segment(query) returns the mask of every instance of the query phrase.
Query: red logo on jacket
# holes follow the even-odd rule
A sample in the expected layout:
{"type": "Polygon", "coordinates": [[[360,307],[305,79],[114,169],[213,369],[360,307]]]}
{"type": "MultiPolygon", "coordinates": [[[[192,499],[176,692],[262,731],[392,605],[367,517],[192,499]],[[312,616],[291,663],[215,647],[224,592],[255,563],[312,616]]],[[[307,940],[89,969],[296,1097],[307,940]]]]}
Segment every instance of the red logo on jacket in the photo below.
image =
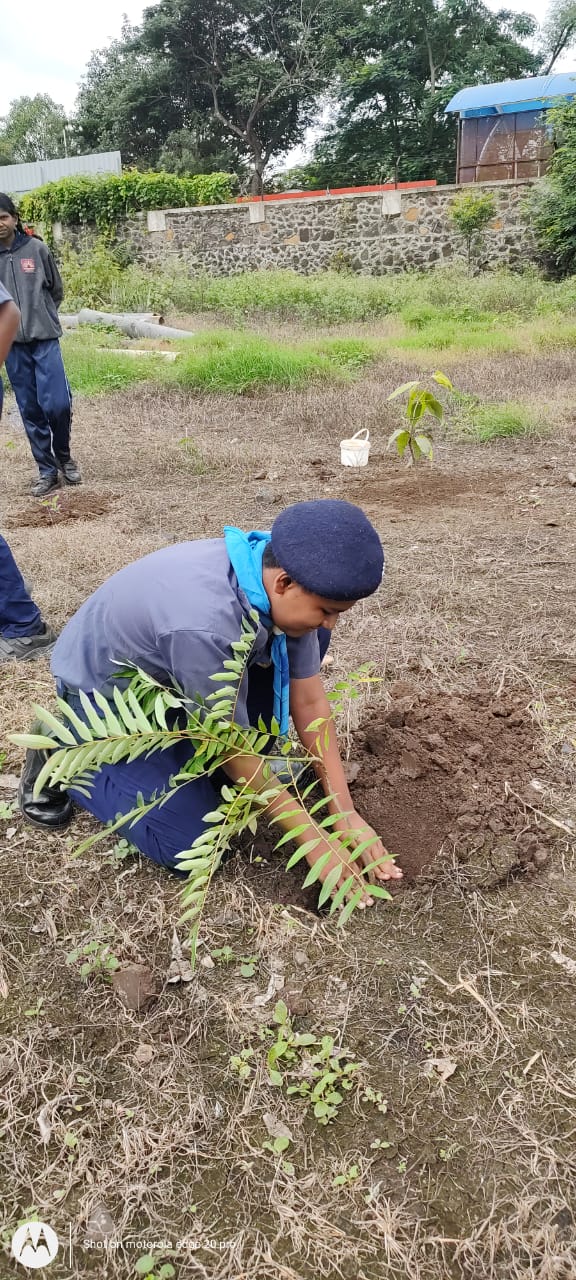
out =
{"type": "Polygon", "coordinates": [[[21,258],[20,263],[22,270],[26,273],[34,273],[36,268],[35,260],[32,258],[21,258]]]}

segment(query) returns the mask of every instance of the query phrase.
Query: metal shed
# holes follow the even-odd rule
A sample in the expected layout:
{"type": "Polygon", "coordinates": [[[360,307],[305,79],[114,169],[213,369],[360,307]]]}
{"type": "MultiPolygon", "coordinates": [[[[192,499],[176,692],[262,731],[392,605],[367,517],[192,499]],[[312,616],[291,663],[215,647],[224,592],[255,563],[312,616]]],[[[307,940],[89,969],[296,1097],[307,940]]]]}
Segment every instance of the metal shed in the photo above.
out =
{"type": "Polygon", "coordinates": [[[24,163],[0,167],[0,191],[4,191],[17,200],[23,195],[49,182],[54,182],[63,177],[76,176],[120,175],[122,170],[120,151],[103,153],[95,153],[52,160],[24,163]]]}
{"type": "Polygon", "coordinates": [[[546,111],[563,99],[572,100],[576,99],[576,71],[468,87],[458,92],[446,106],[446,113],[458,113],[458,141],[456,181],[460,183],[501,180],[525,177],[538,177],[546,172],[552,152],[552,143],[545,116],[546,111]]]}

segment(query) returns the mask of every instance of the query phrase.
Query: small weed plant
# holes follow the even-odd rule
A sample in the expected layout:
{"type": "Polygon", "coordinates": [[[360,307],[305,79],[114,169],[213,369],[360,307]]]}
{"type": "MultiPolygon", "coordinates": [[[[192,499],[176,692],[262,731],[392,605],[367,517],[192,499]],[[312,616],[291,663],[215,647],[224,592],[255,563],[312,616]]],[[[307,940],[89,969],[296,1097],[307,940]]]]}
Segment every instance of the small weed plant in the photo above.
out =
{"type": "Polygon", "coordinates": [[[139,1278],[139,1280],[173,1280],[176,1276],[176,1271],[172,1263],[164,1261],[166,1254],[160,1254],[156,1252],[141,1255],[134,1263],[134,1272],[139,1278]]]}
{"type": "Polygon", "coordinates": [[[68,965],[79,965],[80,977],[86,981],[94,977],[103,976],[108,979],[120,967],[120,962],[113,952],[108,944],[98,940],[92,940],[69,952],[65,960],[68,965]]]}
{"type": "Polygon", "coordinates": [[[354,1164],[345,1169],[344,1171],[333,1178],[332,1187],[336,1189],[341,1189],[353,1185],[358,1179],[360,1175],[360,1171],[359,1166],[354,1164]]]}
{"type": "Polygon", "coordinates": [[[108,852],[105,860],[107,864],[117,870],[131,856],[139,852],[126,838],[121,838],[114,843],[108,852]]]}
{"type": "Polygon", "coordinates": [[[533,435],[538,429],[533,411],[526,405],[516,402],[493,402],[477,405],[469,411],[465,423],[465,428],[479,443],[487,443],[493,439],[533,435]]]}
{"type": "Polygon", "coordinates": [[[265,1066],[269,1083],[283,1090],[287,1097],[304,1099],[309,1105],[318,1124],[325,1126],[336,1120],[346,1096],[354,1096],[359,1101],[373,1105],[382,1115],[387,1113],[387,1103],[381,1092],[364,1083],[361,1078],[362,1066],[347,1049],[337,1046],[334,1037],[328,1034],[318,1036],[311,1032],[299,1032],[294,1029],[285,1001],[279,1000],[274,1008],[272,1026],[259,1027],[257,1044],[247,1046],[230,1058],[230,1067],[242,1082],[251,1081],[261,1067],[265,1066]]]}
{"type": "MultiPolygon", "coordinates": [[[[444,413],[443,405],[433,392],[416,380],[400,385],[388,398],[389,402],[403,395],[407,396],[405,411],[406,423],[391,434],[388,443],[389,447],[395,445],[399,457],[403,456],[408,449],[409,461],[412,465],[422,458],[432,460],[433,454],[432,432],[427,420],[432,416],[441,421],[444,413]]],[[[433,382],[450,391],[454,390],[452,384],[445,374],[438,371],[432,375],[433,382]]]]}
{"type": "MultiPolygon", "coordinates": [[[[128,687],[115,687],[111,702],[98,693],[79,695],[85,718],[81,718],[63,699],[56,700],[61,719],[45,708],[35,707],[40,732],[11,736],[23,748],[47,750],[48,756],[35,784],[36,795],[46,785],[72,787],[89,796],[94,774],[104,766],[150,754],[184,739],[190,743],[190,755],[179,772],[170,778],[166,790],[152,795],[146,802],[140,794],[133,809],[80,846],[78,853],[121,828],[127,833],[131,825],[196,778],[213,775],[235,756],[254,761],[254,773],[262,768],[265,757],[262,789],[255,789],[246,778],[222,785],[218,807],[204,815],[205,829],[178,858],[178,868],[188,874],[182,896],[183,916],[190,929],[191,963],[195,963],[199,925],[214,875],[231,843],[246,831],[255,836],[259,820],[268,817],[269,806],[285,792],[285,784],[277,779],[271,767],[272,763],[313,765],[316,755],[282,736],[275,718],[268,727],[261,717],[256,728],[238,725],[235,718],[238,698],[254,642],[259,615],[254,613],[244,621],[240,638],[232,644],[232,656],[224,661],[224,670],[211,676],[217,688],[205,699],[191,700],[175,688],[166,688],[144,671],[119,671],[128,687]]],[[[385,858],[364,866],[360,860],[370,850],[373,840],[356,831],[335,832],[335,824],[345,815],[328,811],[335,797],[314,798],[315,782],[301,789],[294,773],[293,790],[299,802],[297,809],[282,809],[282,820],[299,818],[304,808],[307,819],[277,840],[276,849],[310,830],[312,835],[295,849],[287,864],[288,870],[321,845],[328,846],[308,872],[304,885],[317,884],[336,853],[338,862],[327,872],[319,894],[319,905],[330,902],[330,913],[337,912],[339,925],[344,925],[363,899],[370,873],[385,858]]],[[[329,695],[335,712],[341,711],[345,697],[358,695],[358,686],[371,680],[368,667],[362,667],[329,695]]],[[[319,742],[328,732],[326,721],[318,720],[307,726],[319,742]]],[[[370,896],[387,899],[391,896],[380,884],[369,884],[370,896]]],[[[99,954],[98,943],[83,961],[92,965],[99,954]]],[[[281,821],[276,815],[269,824],[281,821]]]]}

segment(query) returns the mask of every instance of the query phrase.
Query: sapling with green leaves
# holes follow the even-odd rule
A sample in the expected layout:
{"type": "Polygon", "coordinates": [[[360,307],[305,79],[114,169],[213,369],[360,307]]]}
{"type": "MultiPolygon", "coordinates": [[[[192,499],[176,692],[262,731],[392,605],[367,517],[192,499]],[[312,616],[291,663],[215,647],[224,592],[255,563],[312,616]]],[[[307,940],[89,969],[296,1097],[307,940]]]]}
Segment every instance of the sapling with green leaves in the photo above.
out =
{"type": "Polygon", "coordinates": [[[465,191],[459,193],[453,200],[449,208],[449,215],[456,230],[462,236],[465,246],[468,272],[471,273],[474,261],[478,259],[484,244],[486,231],[496,214],[496,205],[494,195],[490,192],[465,191]]]}
{"type": "MultiPolygon", "coordinates": [[[[144,815],[199,777],[212,776],[235,761],[242,761],[242,774],[221,786],[219,807],[204,815],[205,829],[178,857],[178,868],[188,874],[182,894],[182,921],[189,925],[192,965],[195,961],[199,927],[213,878],[231,844],[246,832],[256,835],[259,819],[285,828],[275,848],[301,840],[286,864],[288,869],[319,851],[304,881],[305,886],[319,884],[328,866],[318,897],[343,926],[367,895],[385,900],[391,896],[381,884],[370,883],[370,874],[379,868],[383,859],[368,856],[374,838],[341,826],[349,815],[329,811],[333,795],[316,797],[314,781],[301,785],[302,770],[317,761],[314,751],[283,737],[275,717],[268,727],[260,717],[257,727],[239,725],[235,719],[237,699],[253,644],[257,617],[253,615],[243,623],[241,638],[232,644],[233,655],[212,678],[218,688],[204,699],[193,701],[172,687],[167,688],[143,670],[119,672],[128,685],[115,684],[112,702],[99,693],[79,693],[84,719],[62,698],[57,698],[58,716],[38,705],[34,709],[41,732],[11,735],[19,746],[49,753],[34,785],[38,795],[47,784],[88,794],[96,772],[105,766],[166,750],[172,742],[187,738],[192,749],[180,771],[171,776],[165,789],[146,799],[140,794],[133,809],[79,845],[77,855],[120,828],[129,831],[144,815]],[[292,777],[292,793],[274,771],[274,764],[287,767],[292,777]]],[[[357,685],[372,679],[365,666],[346,681],[339,681],[332,697],[333,706],[340,707],[347,694],[357,694],[357,685]]],[[[312,741],[318,743],[330,730],[322,717],[308,725],[312,741]]]]}
{"type": "MultiPolygon", "coordinates": [[[[407,396],[405,411],[406,423],[394,431],[389,438],[388,447],[395,445],[399,457],[403,457],[408,449],[410,466],[424,457],[430,461],[433,457],[433,444],[430,417],[441,422],[444,412],[443,405],[434,392],[417,380],[412,380],[396,388],[388,397],[389,403],[403,395],[407,396]]],[[[452,392],[453,387],[449,377],[437,370],[432,376],[434,383],[452,392]]]]}

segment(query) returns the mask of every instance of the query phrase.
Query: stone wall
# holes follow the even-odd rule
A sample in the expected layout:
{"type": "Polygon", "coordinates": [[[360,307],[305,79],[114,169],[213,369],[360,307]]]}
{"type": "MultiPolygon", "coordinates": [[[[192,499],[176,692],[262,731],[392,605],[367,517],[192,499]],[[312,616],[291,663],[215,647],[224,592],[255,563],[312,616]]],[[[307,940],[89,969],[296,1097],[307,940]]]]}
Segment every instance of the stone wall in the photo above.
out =
{"type": "MultiPolygon", "coordinates": [[[[442,187],[340,196],[149,212],[129,217],[118,229],[119,237],[135,259],[151,267],[180,260],[194,273],[203,271],[213,275],[229,275],[257,269],[291,268],[305,275],[328,268],[348,268],[363,274],[380,274],[436,265],[464,255],[462,240],[451,224],[448,207],[461,187],[442,187]]],[[[474,190],[493,191],[497,212],[488,229],[483,257],[492,264],[518,264],[531,258],[532,239],[522,217],[522,201],[532,184],[526,181],[510,181],[474,186],[474,190]]],[[[56,226],[56,238],[74,244],[91,232],[56,226]]]]}

